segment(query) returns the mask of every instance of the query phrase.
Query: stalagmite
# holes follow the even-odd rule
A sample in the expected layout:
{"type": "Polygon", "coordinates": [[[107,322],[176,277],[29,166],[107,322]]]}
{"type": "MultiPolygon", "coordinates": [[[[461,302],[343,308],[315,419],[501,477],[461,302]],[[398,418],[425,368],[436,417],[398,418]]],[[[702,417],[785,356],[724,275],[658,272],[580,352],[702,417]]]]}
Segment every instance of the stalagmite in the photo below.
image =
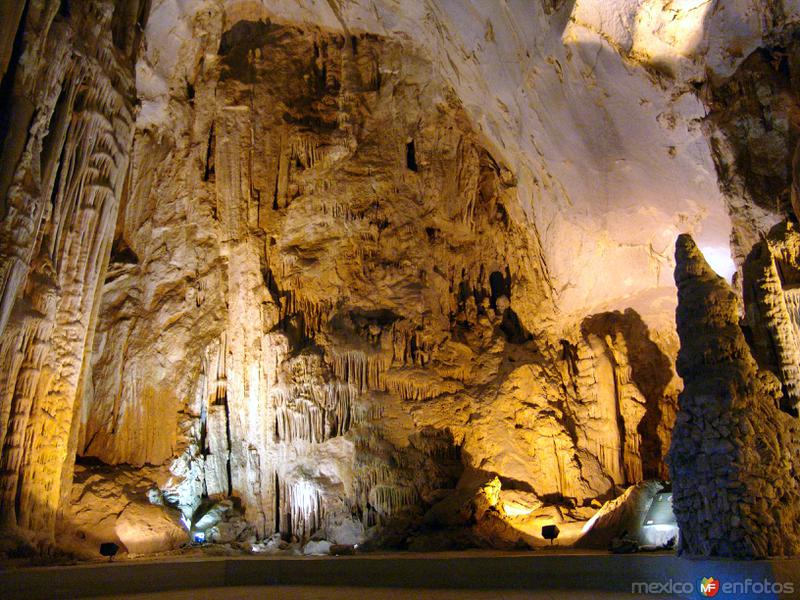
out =
{"type": "Polygon", "coordinates": [[[797,438],[800,427],[798,420],[779,409],[780,385],[774,374],[758,367],[738,323],[739,303],[728,284],[710,269],[691,238],[686,235],[679,237],[676,248],[676,281],[679,292],[677,322],[682,344],[676,366],[686,385],[679,399],[680,407],[670,450],[670,470],[674,484],[673,503],[682,534],[681,545],[689,554],[746,557],[759,557],[797,554],[800,550],[800,529],[797,513],[800,502],[800,485],[795,475],[798,468],[797,438]]]}

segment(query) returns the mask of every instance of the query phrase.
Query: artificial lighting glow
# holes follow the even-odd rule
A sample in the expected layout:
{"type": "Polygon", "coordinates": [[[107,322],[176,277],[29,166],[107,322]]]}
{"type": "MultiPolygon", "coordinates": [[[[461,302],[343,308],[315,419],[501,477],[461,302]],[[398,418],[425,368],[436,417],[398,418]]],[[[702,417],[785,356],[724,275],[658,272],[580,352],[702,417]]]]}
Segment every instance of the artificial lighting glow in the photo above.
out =
{"type": "Polygon", "coordinates": [[[316,505],[316,491],[314,487],[311,483],[304,481],[299,481],[296,488],[298,501],[298,505],[304,515],[308,515],[312,513],[316,505]]]}
{"type": "Polygon", "coordinates": [[[651,0],[638,9],[637,20],[638,27],[634,30],[634,50],[646,53],[656,59],[670,58],[676,53],[682,56],[692,56],[703,40],[707,15],[713,4],[707,0],[673,0],[666,4],[660,1],[655,2],[651,0]]]}
{"type": "Polygon", "coordinates": [[[670,541],[679,537],[679,529],[676,523],[672,524],[646,525],[640,528],[639,538],[642,545],[659,546],[664,546],[670,543],[670,541]]]}
{"type": "Polygon", "coordinates": [[[666,4],[661,0],[582,0],[574,5],[569,23],[562,35],[562,42],[575,44],[589,42],[604,38],[626,53],[632,53],[652,63],[676,65],[681,61],[691,57],[697,52],[703,42],[707,16],[713,4],[707,0],[674,0],[666,4]]]}
{"type": "Polygon", "coordinates": [[[601,513],[602,512],[598,511],[583,525],[581,532],[584,534],[591,530],[598,519],[601,513]]]}
{"type": "Polygon", "coordinates": [[[737,269],[731,255],[729,246],[702,246],[700,249],[710,267],[720,276],[730,282],[737,269]]]}
{"type": "Polygon", "coordinates": [[[518,504],[514,503],[503,503],[503,510],[506,515],[510,517],[523,516],[527,516],[533,512],[533,508],[529,507],[522,506],[518,504]]]}

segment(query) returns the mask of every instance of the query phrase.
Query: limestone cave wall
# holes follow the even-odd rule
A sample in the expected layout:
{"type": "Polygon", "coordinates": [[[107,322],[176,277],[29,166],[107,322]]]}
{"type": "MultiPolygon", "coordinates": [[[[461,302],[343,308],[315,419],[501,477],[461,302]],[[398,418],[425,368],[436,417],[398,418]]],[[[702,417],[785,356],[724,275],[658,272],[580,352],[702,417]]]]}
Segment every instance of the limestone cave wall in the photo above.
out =
{"type": "Polygon", "coordinates": [[[237,518],[225,535],[263,538],[275,532],[304,539],[320,530],[332,540],[363,540],[365,529],[401,518],[417,519],[454,491],[465,475],[482,482],[499,475],[501,484],[534,502],[580,506],[617,495],[618,487],[663,474],[676,388],[669,362],[670,335],[655,341],[636,311],[608,312],[562,327],[536,226],[519,209],[518,181],[471,122],[456,93],[409,42],[365,33],[350,35],[263,19],[229,19],[217,10],[195,15],[199,43],[169,104],[172,127],[154,127],[136,97],[146,73],[134,72],[149,7],[144,3],[31,3],[24,4],[4,81],[4,221],[2,510],[5,527],[52,536],[58,526],[83,541],[115,538],[135,552],[154,548],[140,529],[147,520],[172,544],[180,544],[177,515],[189,529],[214,505],[232,506],[237,518]]]}
{"type": "Polygon", "coordinates": [[[583,503],[615,495],[615,487],[661,475],[673,412],[670,363],[635,312],[601,314],[559,341],[554,335],[555,308],[535,226],[513,217],[517,181],[481,142],[454,93],[408,45],[370,35],[346,36],[260,20],[239,22],[208,37],[195,73],[188,75],[171,134],[137,130],[132,153],[131,180],[124,196],[102,302],[78,444],[79,457],[109,464],[162,465],[170,469],[159,489],[190,521],[203,502],[234,495],[258,538],[277,532],[304,538],[322,527],[330,539],[404,515],[420,514],[455,488],[464,469],[483,472],[545,501],[583,503]]]}
{"type": "Polygon", "coordinates": [[[797,211],[797,14],[779,2],[724,11],[708,2],[680,10],[645,2],[549,1],[491,10],[487,3],[374,3],[370,11],[358,3],[137,0],[28,0],[0,6],[0,192],[2,212],[0,235],[0,526],[46,548],[59,531],[59,544],[95,552],[98,541],[117,540],[132,554],[178,548],[195,528],[222,542],[321,537],[344,544],[373,540],[407,548],[424,528],[468,529],[467,543],[495,545],[542,542],[539,524],[555,522],[576,533],[601,504],[646,479],[667,479],[667,448],[686,548],[705,553],[762,555],[798,552],[791,526],[778,544],[747,533],[757,524],[782,528],[797,502],[790,478],[797,402],[798,254],[793,223],[774,226],[797,211]],[[677,232],[688,230],[735,271],[734,287],[745,299],[743,330],[732,295],[705,267],[686,237],[679,244],[679,371],[688,383],[679,407],[671,248],[677,232]],[[733,496],[693,486],[698,455],[743,489],[733,496]],[[732,350],[696,369],[692,362],[714,339],[732,350]],[[749,439],[766,427],[772,436],[756,457],[749,439]],[[783,484],[768,493],[754,482],[765,475],[783,484]],[[742,18],[735,41],[728,37],[729,18],[742,18]],[[771,522],[755,516],[763,492],[771,522]],[[708,523],[716,512],[732,516],[719,527],[708,523]],[[697,445],[708,428],[720,434],[697,445]]]}

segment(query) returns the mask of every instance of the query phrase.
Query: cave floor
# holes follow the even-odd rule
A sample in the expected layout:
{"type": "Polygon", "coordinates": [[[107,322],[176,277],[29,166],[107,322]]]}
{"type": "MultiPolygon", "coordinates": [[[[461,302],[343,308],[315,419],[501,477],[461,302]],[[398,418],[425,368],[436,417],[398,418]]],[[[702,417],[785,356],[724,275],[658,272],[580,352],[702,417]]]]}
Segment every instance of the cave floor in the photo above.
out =
{"type": "MultiPolygon", "coordinates": [[[[110,600],[115,599],[138,600],[250,600],[254,598],[279,598],[283,600],[423,600],[601,600],[632,599],[634,594],[619,592],[602,592],[594,590],[555,590],[543,591],[494,589],[490,590],[411,588],[404,589],[388,588],[341,587],[335,588],[319,586],[252,586],[244,587],[210,588],[154,593],[106,596],[96,597],[95,600],[110,600]]],[[[648,595],[647,598],[657,599],[678,597],[667,595],[648,595]]]]}
{"type": "MultiPolygon", "coordinates": [[[[790,581],[800,591],[800,558],[763,561],[692,560],[664,552],[617,555],[602,552],[552,548],[530,552],[471,551],[428,553],[379,553],[337,557],[236,556],[218,557],[169,557],[61,566],[0,569],[0,598],[105,598],[200,599],[265,597],[307,600],[312,598],[349,599],[373,598],[492,599],[672,598],[663,587],[643,595],[630,593],[635,583],[687,582],[696,587],[703,577],[713,577],[723,581],[790,581]]],[[[769,596],[736,595],[740,598],[769,596]]]]}

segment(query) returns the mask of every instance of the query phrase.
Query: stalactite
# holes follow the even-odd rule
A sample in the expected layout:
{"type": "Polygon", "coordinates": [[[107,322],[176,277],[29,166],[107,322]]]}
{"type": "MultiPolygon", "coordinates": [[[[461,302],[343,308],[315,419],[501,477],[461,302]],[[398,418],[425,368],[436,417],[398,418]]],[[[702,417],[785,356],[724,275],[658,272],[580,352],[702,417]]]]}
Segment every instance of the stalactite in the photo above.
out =
{"type": "Polygon", "coordinates": [[[45,382],[52,375],[51,368],[47,365],[56,309],[57,291],[55,284],[55,274],[49,261],[45,258],[39,264],[29,282],[32,302],[30,316],[25,320],[20,337],[21,345],[16,354],[20,357],[15,375],[15,385],[2,420],[3,430],[1,448],[0,470],[7,474],[0,489],[0,510],[6,525],[12,525],[22,507],[17,505],[17,498],[20,470],[24,456],[24,439],[30,418],[36,391],[44,374],[45,382]]]}
{"type": "Polygon", "coordinates": [[[626,481],[624,455],[624,443],[620,429],[620,407],[622,400],[619,390],[617,368],[608,340],[594,334],[589,334],[579,341],[576,348],[577,359],[576,363],[577,373],[573,381],[576,389],[582,395],[585,406],[578,416],[581,437],[580,444],[586,447],[598,460],[603,469],[615,483],[621,484],[626,481]]]}
{"type": "Polygon", "coordinates": [[[304,399],[295,399],[291,408],[287,406],[287,401],[277,395],[276,406],[276,425],[275,429],[277,440],[291,443],[297,440],[302,440],[315,443],[321,443],[324,439],[324,419],[321,408],[315,404],[304,399]]]}
{"type": "Polygon", "coordinates": [[[384,377],[384,390],[390,393],[395,394],[405,401],[422,401],[429,400],[441,395],[442,391],[428,381],[420,381],[416,379],[415,374],[406,374],[402,369],[398,370],[393,370],[387,371],[384,377]]]}
{"type": "Polygon", "coordinates": [[[222,333],[217,349],[213,364],[214,366],[211,373],[215,374],[210,386],[209,393],[210,393],[208,402],[212,405],[219,405],[224,404],[227,400],[227,369],[226,365],[227,349],[227,335],[222,333]]]}
{"type": "MultiPolygon", "coordinates": [[[[235,498],[260,537],[273,528],[288,536],[306,539],[343,503],[369,526],[452,490],[460,472],[461,450],[452,437],[535,450],[534,459],[567,497],[585,499],[575,445],[591,450],[591,435],[612,430],[611,409],[597,407],[596,357],[590,350],[578,363],[575,387],[589,389],[575,404],[587,404],[579,419],[551,416],[561,410],[559,390],[545,371],[532,374],[511,391],[509,372],[541,359],[531,347],[508,348],[498,333],[503,310],[507,309],[512,275],[525,278],[521,263],[534,258],[524,235],[507,236],[504,229],[487,227],[500,200],[497,166],[489,163],[465,115],[445,93],[434,107],[419,107],[419,121],[396,119],[386,99],[404,103],[417,84],[382,72],[374,39],[364,36],[346,41],[315,31],[312,60],[307,32],[266,22],[246,24],[248,45],[266,31],[269,48],[245,48],[243,59],[249,74],[242,82],[223,65],[207,63],[190,83],[182,76],[178,90],[190,85],[194,102],[168,106],[181,127],[184,118],[188,129],[171,132],[136,132],[146,141],[137,152],[153,154],[132,168],[129,184],[135,196],[116,239],[130,244],[136,262],[126,273],[131,282],[107,287],[122,297],[109,319],[131,320],[140,328],[126,339],[134,365],[118,362],[127,372],[112,421],[117,422],[121,406],[142,405],[151,378],[174,389],[181,422],[178,441],[196,449],[178,448],[182,477],[196,465],[205,492],[187,486],[181,495],[182,508],[199,504],[201,494],[235,498]],[[457,423],[458,434],[418,436],[422,423],[457,423]],[[541,399],[537,414],[517,430],[511,410],[527,410],[541,399]],[[541,444],[535,438],[539,414],[548,433],[541,444]],[[196,378],[197,397],[184,379],[196,378]],[[408,143],[405,173],[401,144],[408,143]]],[[[95,261],[83,258],[104,245],[94,246],[93,230],[113,228],[112,208],[123,169],[124,139],[132,108],[107,91],[108,81],[96,90],[80,88],[53,210],[53,234],[46,239],[59,272],[72,272],[80,279],[65,282],[64,294],[80,293],[95,261]],[[75,235],[75,222],[88,225],[75,235]]],[[[602,436],[594,450],[605,472],[621,473],[622,441],[602,436]]],[[[21,333],[20,344],[0,344],[8,359],[4,363],[27,373],[32,330],[21,333]]],[[[636,469],[629,454],[639,441],[625,436],[624,470],[630,478],[636,469]]],[[[56,318],[65,336],[85,337],[86,331],[69,327],[68,315],[56,318]]],[[[534,450],[514,450],[509,460],[521,465],[534,450]]],[[[15,382],[6,385],[0,372],[0,392],[14,399],[15,382]]],[[[528,281],[516,298],[539,291],[528,281]]],[[[62,352],[80,350],[62,339],[62,352]]],[[[101,351],[113,355],[114,339],[101,351]]],[[[162,431],[161,424],[142,435],[155,435],[162,431]]]]}
{"type": "Polygon", "coordinates": [[[600,463],[605,469],[609,473],[616,478],[621,479],[619,475],[623,473],[623,467],[621,460],[622,449],[619,444],[607,445],[598,440],[595,444],[594,456],[597,456],[600,463]]]}
{"type": "Polygon", "coordinates": [[[553,455],[556,465],[558,488],[563,497],[567,491],[566,489],[569,483],[569,481],[566,475],[566,471],[564,463],[564,458],[559,451],[555,437],[552,439],[553,455]]]}
{"type": "Polygon", "coordinates": [[[381,460],[371,459],[369,454],[360,453],[354,474],[354,497],[366,526],[371,526],[377,524],[382,515],[388,517],[388,513],[378,510],[372,500],[373,492],[378,486],[389,487],[393,486],[397,478],[397,473],[381,460]]]}
{"type": "Polygon", "coordinates": [[[430,360],[431,345],[424,339],[423,334],[415,324],[407,323],[395,323],[392,329],[392,342],[393,354],[392,361],[394,365],[401,366],[417,366],[424,367],[430,360]]]}
{"type": "Polygon", "coordinates": [[[357,390],[352,385],[332,382],[319,386],[292,386],[289,390],[279,389],[273,392],[272,401],[275,407],[276,421],[276,436],[278,440],[290,443],[296,440],[302,440],[313,443],[321,443],[331,438],[341,436],[348,432],[351,426],[363,420],[363,412],[356,409],[357,390]]]}
{"type": "Polygon", "coordinates": [[[356,54],[355,59],[355,63],[359,73],[362,85],[365,91],[379,91],[381,80],[378,57],[371,47],[367,46],[365,50],[356,54]]]}
{"type": "Polygon", "coordinates": [[[227,352],[227,334],[223,333],[219,338],[206,348],[203,356],[200,385],[203,395],[201,409],[200,450],[203,456],[204,483],[206,495],[213,498],[227,496],[231,491],[231,449],[227,380],[228,375],[226,362],[227,352]]]}
{"type": "Polygon", "coordinates": [[[643,474],[642,462],[639,444],[640,435],[634,431],[630,433],[626,436],[624,451],[624,469],[626,481],[630,483],[639,482],[644,479],[643,474]]]}
{"type": "Polygon", "coordinates": [[[377,485],[371,488],[369,495],[369,501],[371,506],[383,517],[393,516],[405,508],[414,506],[417,502],[417,494],[414,488],[389,485],[377,485]]]}
{"type": "Polygon", "coordinates": [[[349,351],[343,352],[333,351],[331,359],[331,367],[335,376],[339,379],[351,384],[361,392],[372,389],[377,390],[382,389],[383,376],[387,368],[386,359],[381,355],[366,354],[360,351],[349,351]]]}
{"type": "Polygon", "coordinates": [[[277,495],[278,501],[276,530],[286,537],[296,536],[299,540],[306,540],[321,527],[324,521],[324,508],[320,491],[314,484],[304,481],[292,482],[277,478],[276,487],[279,491],[277,495]]]}
{"type": "Polygon", "coordinates": [[[471,229],[475,228],[475,212],[479,194],[479,156],[476,147],[468,140],[462,137],[459,141],[457,155],[457,178],[459,194],[466,199],[461,217],[463,223],[471,229]]]}
{"type": "Polygon", "coordinates": [[[319,303],[308,300],[300,296],[293,290],[289,290],[280,292],[280,319],[283,328],[287,328],[291,319],[295,317],[300,317],[302,324],[302,335],[307,339],[314,339],[315,335],[320,332],[330,319],[333,309],[331,303],[319,303]]]}
{"type": "Polygon", "coordinates": [[[309,133],[297,133],[290,138],[288,142],[289,160],[293,161],[298,159],[304,169],[308,169],[313,168],[316,164],[324,159],[324,152],[319,146],[319,142],[316,135],[309,133]]]}
{"type": "MultiPolygon", "coordinates": [[[[55,163],[60,157],[57,152],[47,156],[42,155],[43,139],[50,129],[63,131],[53,133],[63,138],[65,123],[51,123],[52,119],[59,118],[69,121],[69,111],[65,109],[63,115],[55,115],[57,102],[63,92],[66,98],[65,104],[71,104],[77,87],[73,81],[82,75],[81,70],[70,64],[66,45],[63,41],[60,49],[44,69],[41,86],[45,91],[35,118],[31,115],[30,130],[19,129],[10,133],[20,142],[22,156],[17,158],[3,155],[3,170],[11,170],[16,166],[10,185],[3,199],[4,217],[0,223],[0,319],[0,334],[4,333],[19,292],[42,242],[43,229],[51,215],[49,200],[53,195],[52,178],[46,176],[55,170],[55,163]],[[54,164],[41,164],[41,160],[51,160],[54,164]]],[[[63,145],[63,140],[59,140],[54,146],[63,145]]],[[[63,36],[65,32],[58,32],[57,37],[63,36]]]]}

